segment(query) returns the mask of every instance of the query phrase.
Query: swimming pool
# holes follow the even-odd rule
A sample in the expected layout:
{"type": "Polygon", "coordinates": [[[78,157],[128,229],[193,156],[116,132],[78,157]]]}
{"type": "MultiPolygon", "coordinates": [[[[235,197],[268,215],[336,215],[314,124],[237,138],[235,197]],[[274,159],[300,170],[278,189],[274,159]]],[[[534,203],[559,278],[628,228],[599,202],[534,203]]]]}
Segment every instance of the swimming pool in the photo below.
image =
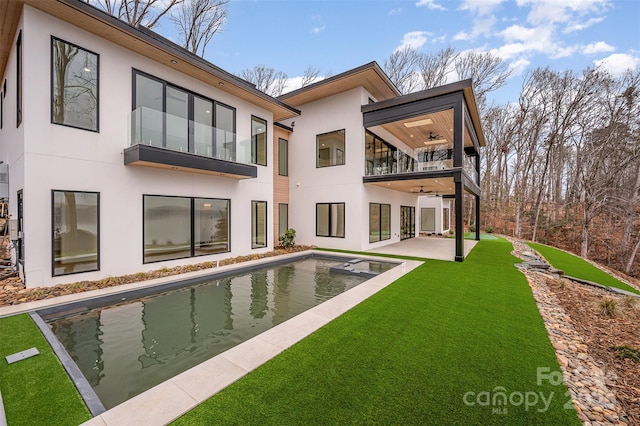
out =
{"type": "Polygon", "coordinates": [[[77,365],[105,407],[110,408],[292,317],[362,283],[373,275],[383,272],[393,267],[394,263],[373,261],[367,271],[360,267],[337,273],[332,268],[345,264],[343,260],[313,256],[278,265],[274,265],[211,278],[186,286],[179,283],[161,293],[125,298],[107,306],[58,308],[42,314],[57,338],[77,365]]]}

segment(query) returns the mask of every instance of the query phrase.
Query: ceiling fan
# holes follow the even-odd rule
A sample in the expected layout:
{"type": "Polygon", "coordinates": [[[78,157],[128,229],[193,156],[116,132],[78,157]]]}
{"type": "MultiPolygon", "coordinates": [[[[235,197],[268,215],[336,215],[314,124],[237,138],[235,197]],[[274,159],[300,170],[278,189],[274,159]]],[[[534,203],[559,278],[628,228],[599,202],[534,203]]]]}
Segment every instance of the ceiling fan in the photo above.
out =
{"type": "Polygon", "coordinates": [[[428,136],[429,141],[433,141],[442,139],[441,135],[438,134],[434,135],[433,132],[430,131],[429,134],[429,138],[428,136]]]}
{"type": "Polygon", "coordinates": [[[425,191],[422,185],[421,184],[419,191],[410,191],[413,193],[428,194],[434,191],[425,191]]]}

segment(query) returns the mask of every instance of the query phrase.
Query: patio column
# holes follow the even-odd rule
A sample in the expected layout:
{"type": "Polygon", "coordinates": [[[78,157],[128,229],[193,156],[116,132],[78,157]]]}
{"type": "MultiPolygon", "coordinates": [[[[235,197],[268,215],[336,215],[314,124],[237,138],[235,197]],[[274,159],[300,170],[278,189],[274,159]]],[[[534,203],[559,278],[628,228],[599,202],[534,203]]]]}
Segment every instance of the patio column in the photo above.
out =
{"type": "MultiPolygon", "coordinates": [[[[478,241],[480,240],[480,194],[475,194],[475,215],[476,231],[475,240],[478,241]]],[[[476,184],[480,187],[480,156],[479,151],[475,157],[476,180],[476,184]]]]}
{"type": "Polygon", "coordinates": [[[455,261],[461,262],[464,261],[464,220],[463,216],[464,208],[464,201],[463,199],[464,191],[462,171],[457,171],[454,176],[455,194],[455,261]]]}

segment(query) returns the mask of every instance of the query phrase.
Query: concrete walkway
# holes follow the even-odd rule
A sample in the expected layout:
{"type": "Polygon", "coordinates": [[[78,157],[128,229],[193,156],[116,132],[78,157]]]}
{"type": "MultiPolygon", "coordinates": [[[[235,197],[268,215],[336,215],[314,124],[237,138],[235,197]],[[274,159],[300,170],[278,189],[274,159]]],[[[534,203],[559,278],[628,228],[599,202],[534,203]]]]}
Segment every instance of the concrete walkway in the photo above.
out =
{"type": "MultiPolygon", "coordinates": [[[[368,252],[416,257],[451,261],[455,261],[455,239],[449,238],[421,237],[418,237],[405,240],[378,248],[368,250],[368,252]]],[[[464,240],[465,249],[464,252],[465,258],[477,244],[475,240],[464,240]]]]}

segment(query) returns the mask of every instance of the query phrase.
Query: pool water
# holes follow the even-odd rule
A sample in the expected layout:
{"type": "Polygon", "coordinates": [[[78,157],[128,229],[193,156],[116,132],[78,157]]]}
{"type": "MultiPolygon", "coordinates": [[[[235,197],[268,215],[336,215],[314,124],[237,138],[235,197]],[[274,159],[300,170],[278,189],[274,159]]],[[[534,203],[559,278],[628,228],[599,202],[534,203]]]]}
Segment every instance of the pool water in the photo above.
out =
{"type": "MultiPolygon", "coordinates": [[[[49,326],[78,366],[106,408],[110,408],[246,340],[367,280],[370,276],[330,272],[330,268],[341,262],[313,257],[278,266],[273,266],[137,299],[106,307],[98,308],[50,321],[49,326]]],[[[396,265],[389,263],[387,269],[396,265]]]]}

